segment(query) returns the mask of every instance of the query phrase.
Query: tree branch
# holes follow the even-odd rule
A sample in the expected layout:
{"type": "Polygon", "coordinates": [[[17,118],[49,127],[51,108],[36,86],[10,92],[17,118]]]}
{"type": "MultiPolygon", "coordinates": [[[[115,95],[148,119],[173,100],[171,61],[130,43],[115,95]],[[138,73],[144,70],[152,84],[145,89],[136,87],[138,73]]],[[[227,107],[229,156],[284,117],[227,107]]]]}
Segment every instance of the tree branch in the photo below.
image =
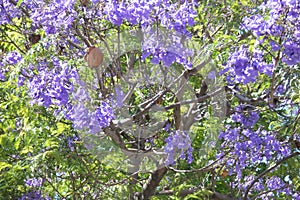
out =
{"type": "Polygon", "coordinates": [[[220,93],[220,91],[221,93],[223,88],[221,88],[217,89],[217,90],[206,95],[202,96],[198,98],[188,100],[180,102],[175,103],[171,105],[164,107],[164,109],[168,110],[173,108],[179,105],[185,105],[193,103],[202,102],[220,93]]]}
{"type": "Polygon", "coordinates": [[[277,167],[281,164],[289,159],[298,155],[300,155],[300,152],[294,152],[294,153],[280,160],[272,166],[271,166],[256,177],[247,188],[245,194],[243,198],[243,200],[247,200],[248,195],[251,189],[258,180],[271,171],[277,167]]]}
{"type": "Polygon", "coordinates": [[[143,191],[138,197],[139,200],[146,200],[151,199],[149,198],[155,194],[155,192],[156,188],[159,184],[161,180],[167,171],[167,167],[163,167],[157,170],[153,173],[152,173],[148,182],[144,187],[144,189],[143,191]]]}

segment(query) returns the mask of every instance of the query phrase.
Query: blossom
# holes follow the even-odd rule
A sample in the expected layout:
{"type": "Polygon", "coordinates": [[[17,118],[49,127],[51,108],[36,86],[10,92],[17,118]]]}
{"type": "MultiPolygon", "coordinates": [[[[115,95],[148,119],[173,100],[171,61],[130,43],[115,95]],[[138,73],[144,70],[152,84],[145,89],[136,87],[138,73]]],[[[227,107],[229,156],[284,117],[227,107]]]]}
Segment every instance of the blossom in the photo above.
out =
{"type": "Polygon", "coordinates": [[[285,186],[285,184],[279,177],[275,176],[271,177],[266,181],[266,184],[269,190],[274,190],[279,189],[285,186]]]}
{"type": "Polygon", "coordinates": [[[17,64],[17,63],[21,61],[22,57],[20,53],[15,51],[12,51],[8,53],[5,58],[4,61],[11,65],[17,64]]]}
{"type": "MultiPolygon", "coordinates": [[[[46,107],[50,107],[51,105],[62,106],[66,106],[69,101],[69,95],[73,90],[74,85],[71,80],[72,78],[76,77],[76,73],[72,70],[71,70],[69,66],[61,62],[54,57],[53,58],[52,62],[53,68],[49,68],[50,62],[44,61],[40,62],[36,67],[39,73],[28,80],[27,85],[29,89],[29,94],[33,99],[32,103],[37,103],[46,107]]],[[[21,78],[24,75],[20,74],[21,78]]]]}
{"type": "Polygon", "coordinates": [[[269,76],[272,76],[273,70],[273,65],[271,64],[267,64],[267,63],[263,61],[263,52],[259,50],[255,50],[251,56],[250,52],[248,50],[245,46],[242,46],[234,52],[229,58],[224,70],[220,73],[221,75],[227,73],[228,73],[227,79],[229,83],[232,82],[247,84],[251,82],[255,82],[259,74],[259,72],[265,74],[269,76]]]}
{"type": "Polygon", "coordinates": [[[189,136],[186,132],[177,130],[178,131],[171,132],[167,138],[165,139],[166,145],[164,149],[164,150],[167,154],[166,165],[173,165],[176,163],[175,160],[176,159],[175,156],[180,153],[180,159],[186,159],[186,154],[188,163],[191,163],[193,159],[192,158],[192,152],[193,150],[191,146],[191,141],[189,136]]]}
{"type": "Polygon", "coordinates": [[[25,180],[25,182],[28,186],[35,187],[40,187],[42,185],[43,181],[43,179],[39,177],[40,178],[32,178],[25,180]]]}
{"type": "Polygon", "coordinates": [[[29,200],[27,199],[34,200],[49,200],[51,199],[47,196],[48,197],[43,197],[40,191],[32,191],[27,193],[26,193],[22,195],[23,196],[17,199],[20,200],[29,200]]]}

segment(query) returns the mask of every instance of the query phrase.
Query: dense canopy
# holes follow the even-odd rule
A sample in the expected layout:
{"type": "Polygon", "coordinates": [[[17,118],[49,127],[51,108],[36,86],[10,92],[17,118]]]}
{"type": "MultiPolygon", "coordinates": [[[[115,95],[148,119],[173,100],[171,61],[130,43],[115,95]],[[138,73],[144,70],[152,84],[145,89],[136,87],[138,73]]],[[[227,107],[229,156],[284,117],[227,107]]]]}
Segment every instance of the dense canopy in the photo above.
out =
{"type": "Polygon", "coordinates": [[[300,199],[300,79],[300,2],[296,0],[178,0],[65,0],[0,0],[0,189],[0,199],[59,199],[140,199],[213,199],[217,200],[280,199],[300,199]]]}

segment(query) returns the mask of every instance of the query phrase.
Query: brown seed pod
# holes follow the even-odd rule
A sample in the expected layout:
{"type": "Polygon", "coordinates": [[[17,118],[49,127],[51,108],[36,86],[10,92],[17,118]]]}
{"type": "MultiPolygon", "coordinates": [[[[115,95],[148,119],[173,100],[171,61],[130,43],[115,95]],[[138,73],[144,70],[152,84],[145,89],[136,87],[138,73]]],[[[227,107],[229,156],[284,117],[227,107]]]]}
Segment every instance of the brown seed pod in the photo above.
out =
{"type": "Polygon", "coordinates": [[[87,6],[88,4],[88,0],[81,0],[81,2],[83,6],[87,6]]]}
{"type": "Polygon", "coordinates": [[[91,47],[89,47],[89,48],[85,56],[84,55],[84,60],[87,62],[89,67],[92,68],[96,68],[100,66],[102,64],[103,60],[103,56],[104,56],[102,51],[98,48],[93,46],[91,47]]]}
{"type": "Polygon", "coordinates": [[[39,42],[41,38],[41,36],[36,34],[30,34],[29,37],[30,44],[33,45],[39,42]]]}

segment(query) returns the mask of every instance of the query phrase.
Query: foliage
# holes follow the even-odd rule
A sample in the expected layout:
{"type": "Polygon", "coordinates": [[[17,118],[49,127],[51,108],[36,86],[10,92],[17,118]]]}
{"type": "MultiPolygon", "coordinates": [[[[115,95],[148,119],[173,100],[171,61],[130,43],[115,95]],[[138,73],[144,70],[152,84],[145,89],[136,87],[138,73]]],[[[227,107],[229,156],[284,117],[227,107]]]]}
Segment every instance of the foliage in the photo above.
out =
{"type": "Polygon", "coordinates": [[[77,0],[59,1],[0,0],[0,7],[0,162],[0,199],[221,199],[300,199],[299,157],[300,151],[299,119],[300,29],[300,6],[298,1],[286,0],[251,1],[247,0],[203,1],[133,0],[127,1],[105,0],[77,0]],[[95,47],[100,48],[104,55],[102,65],[90,68],[86,62],[88,54],[95,47]]]}

